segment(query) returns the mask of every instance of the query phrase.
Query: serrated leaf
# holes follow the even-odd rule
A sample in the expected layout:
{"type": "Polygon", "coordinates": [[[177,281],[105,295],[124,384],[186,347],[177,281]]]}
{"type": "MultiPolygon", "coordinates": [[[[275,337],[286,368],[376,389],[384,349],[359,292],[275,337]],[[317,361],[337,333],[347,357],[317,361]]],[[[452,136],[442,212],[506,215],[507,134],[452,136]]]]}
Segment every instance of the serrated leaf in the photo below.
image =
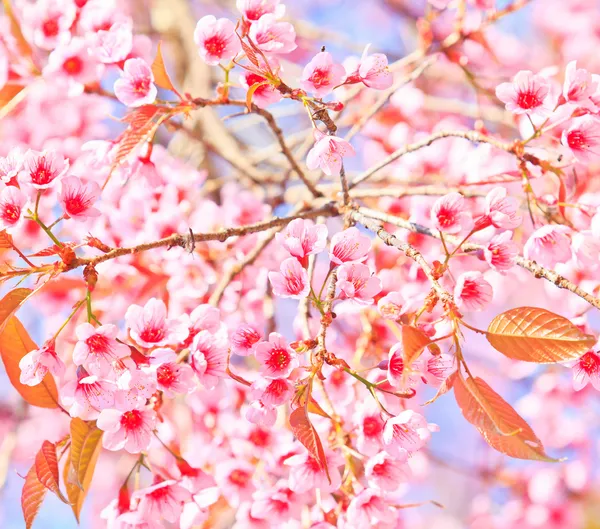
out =
{"type": "Polygon", "coordinates": [[[8,320],[18,309],[33,291],[27,288],[17,288],[7,293],[0,301],[0,332],[3,330],[4,326],[8,320]]]}
{"type": "Polygon", "coordinates": [[[66,461],[63,473],[63,479],[65,483],[68,497],[78,523],[83,504],[88,493],[94,473],[95,467],[102,447],[101,442],[103,431],[97,428],[94,423],[86,423],[78,419],[73,419],[71,423],[71,438],[72,442],[71,449],[66,461]]]}
{"type": "Polygon", "coordinates": [[[431,339],[422,331],[414,326],[404,325],[401,327],[402,337],[402,344],[405,369],[409,368],[415,360],[419,358],[425,347],[431,343],[431,339]]]}
{"type": "Polygon", "coordinates": [[[320,439],[317,432],[311,422],[308,416],[308,412],[306,407],[300,407],[292,411],[289,418],[290,425],[293,433],[300,443],[304,445],[311,455],[320,465],[325,472],[330,483],[331,483],[325,453],[320,439]]]}
{"type": "Polygon", "coordinates": [[[257,56],[252,47],[245,42],[241,37],[240,41],[243,51],[248,59],[253,65],[259,69],[260,69],[260,64],[258,60],[257,56]]]}
{"type": "Polygon", "coordinates": [[[425,402],[423,405],[428,405],[436,401],[438,398],[447,393],[451,390],[454,384],[456,378],[458,374],[458,371],[454,371],[443,381],[438,390],[435,396],[431,399],[425,402]]]}
{"type": "Polygon", "coordinates": [[[47,491],[48,490],[38,479],[34,463],[27,474],[21,495],[21,503],[23,515],[26,525],[26,529],[31,529],[34,520],[38,513],[47,491]]]}
{"type": "Polygon", "coordinates": [[[19,363],[22,357],[38,347],[34,343],[21,323],[16,317],[13,316],[6,321],[4,329],[0,333],[0,355],[4,364],[7,375],[11,383],[25,401],[34,406],[45,408],[58,408],[58,393],[55,381],[49,373],[45,376],[41,383],[35,386],[29,386],[21,384],[19,363]]]}
{"type": "Polygon", "coordinates": [[[47,489],[55,493],[63,502],[68,503],[60,490],[59,483],[59,474],[58,463],[55,444],[45,440],[42,445],[36,456],[34,465],[39,482],[43,484],[47,489]]]}
{"type": "Polygon", "coordinates": [[[459,375],[454,382],[455,397],[465,419],[476,427],[489,445],[496,450],[513,458],[552,462],[558,461],[547,455],[541,442],[527,423],[513,408],[484,381],[478,377],[474,379],[470,378],[465,380],[459,375]]]}
{"type": "Polygon", "coordinates": [[[591,348],[596,342],[596,337],[585,334],[568,319],[541,308],[531,307],[519,307],[505,312],[495,317],[489,325],[486,336],[491,345],[506,356],[513,359],[531,362],[544,363],[554,363],[577,359],[591,348]]]}
{"type": "Polygon", "coordinates": [[[159,40],[157,48],[157,53],[151,67],[154,78],[154,83],[158,86],[164,89],[172,91],[178,93],[174,86],[166,69],[162,53],[162,42],[159,40]]]}

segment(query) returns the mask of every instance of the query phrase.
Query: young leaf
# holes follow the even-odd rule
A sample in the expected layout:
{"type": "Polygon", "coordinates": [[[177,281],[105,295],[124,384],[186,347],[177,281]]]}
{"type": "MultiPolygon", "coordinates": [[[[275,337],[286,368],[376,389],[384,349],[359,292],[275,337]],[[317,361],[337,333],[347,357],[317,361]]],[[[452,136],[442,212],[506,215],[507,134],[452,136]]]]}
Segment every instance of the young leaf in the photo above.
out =
{"type": "Polygon", "coordinates": [[[402,333],[402,343],[404,359],[404,366],[406,370],[422,353],[425,347],[429,345],[431,342],[430,338],[422,331],[415,327],[407,325],[403,325],[401,329],[402,333]]]}
{"type": "MultiPolygon", "coordinates": [[[[0,249],[5,249],[12,248],[12,236],[9,234],[4,230],[0,231],[0,249]]],[[[2,106],[1,97],[0,99],[0,107],[2,106]]]]}
{"type": "Polygon", "coordinates": [[[259,82],[255,83],[251,86],[249,88],[246,95],[246,106],[249,112],[253,111],[252,110],[252,100],[253,96],[257,89],[261,87],[262,86],[269,84],[269,81],[262,81],[264,82],[259,82]]]}
{"type": "Polygon", "coordinates": [[[307,404],[307,411],[314,414],[319,415],[323,417],[331,419],[330,415],[325,412],[315,399],[311,396],[307,404]]]}
{"type": "Polygon", "coordinates": [[[289,421],[294,435],[306,448],[314,459],[319,463],[326,474],[330,482],[332,482],[329,475],[325,453],[320,439],[308,416],[307,408],[303,407],[299,407],[290,413],[289,421]]]}
{"type": "Polygon", "coordinates": [[[178,93],[174,86],[166,70],[162,53],[162,44],[159,40],[157,49],[157,53],[151,67],[154,78],[154,83],[158,86],[164,89],[172,91],[178,93]]]}
{"type": "Polygon", "coordinates": [[[0,301],[0,333],[2,330],[6,322],[16,311],[32,292],[32,290],[27,288],[17,288],[6,294],[0,301]]]}
{"type": "Polygon", "coordinates": [[[56,494],[63,502],[68,503],[59,488],[59,474],[58,463],[55,444],[45,440],[42,445],[36,456],[34,465],[39,482],[43,484],[48,489],[56,494]]]}
{"type": "Polygon", "coordinates": [[[596,338],[583,332],[567,319],[544,309],[532,307],[520,307],[505,312],[496,316],[489,325],[486,336],[491,345],[506,356],[513,359],[541,363],[550,363],[561,362],[576,359],[589,350],[596,343],[596,338]]]}
{"type": "Polygon", "coordinates": [[[441,396],[445,394],[451,390],[457,377],[458,371],[454,371],[443,381],[438,390],[435,396],[431,399],[425,402],[423,405],[428,405],[434,402],[441,396]]]}
{"type": "Polygon", "coordinates": [[[19,320],[13,316],[6,321],[4,329],[0,333],[0,355],[4,364],[7,375],[11,383],[25,401],[34,406],[45,408],[58,408],[58,394],[55,382],[51,375],[47,374],[38,386],[29,386],[21,384],[19,362],[27,353],[38,348],[32,340],[19,320]]]}
{"type": "Polygon", "coordinates": [[[465,419],[476,427],[487,443],[496,450],[502,453],[515,458],[551,462],[557,462],[547,455],[541,442],[527,423],[514,409],[483,380],[479,378],[465,380],[462,376],[457,376],[453,384],[456,400],[465,419]]]}
{"type": "Polygon", "coordinates": [[[103,432],[93,424],[88,424],[78,419],[73,419],[71,426],[72,443],[70,452],[64,467],[63,478],[66,485],[67,495],[70,501],[73,511],[78,522],[85,498],[89,490],[98,458],[101,451],[101,440],[103,432]]]}
{"type": "Polygon", "coordinates": [[[43,501],[48,489],[38,480],[35,464],[30,469],[27,474],[21,495],[21,505],[24,518],[26,525],[26,529],[30,529],[43,501]]]}

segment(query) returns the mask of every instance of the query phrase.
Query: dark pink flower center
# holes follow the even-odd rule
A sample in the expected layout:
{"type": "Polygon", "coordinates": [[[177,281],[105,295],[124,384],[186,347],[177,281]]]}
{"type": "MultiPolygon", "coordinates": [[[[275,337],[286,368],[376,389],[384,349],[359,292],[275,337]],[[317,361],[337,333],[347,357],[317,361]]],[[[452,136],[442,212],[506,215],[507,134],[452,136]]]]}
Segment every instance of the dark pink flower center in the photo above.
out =
{"type": "Polygon", "coordinates": [[[537,92],[527,91],[529,92],[521,92],[518,94],[517,101],[518,106],[524,109],[530,109],[541,105],[543,103],[539,97],[537,92]]]}
{"type": "Polygon", "coordinates": [[[103,335],[99,334],[94,334],[87,339],[86,343],[91,353],[97,354],[100,353],[100,354],[105,353],[111,348],[109,340],[103,335]]]}
{"type": "Polygon", "coordinates": [[[66,195],[64,199],[65,208],[69,215],[76,215],[80,214],[84,212],[89,208],[91,204],[91,200],[80,192],[76,192],[78,193],[66,195]]]}
{"type": "Polygon", "coordinates": [[[67,74],[72,75],[76,75],[81,73],[83,69],[83,61],[78,56],[74,56],[66,59],[63,63],[62,68],[67,74]]]}
{"type": "Polygon", "coordinates": [[[372,437],[381,433],[383,429],[383,425],[379,419],[373,416],[369,416],[364,418],[363,423],[363,431],[366,436],[372,437]]]}
{"type": "Polygon", "coordinates": [[[34,184],[39,185],[46,185],[50,183],[55,178],[56,174],[48,164],[46,158],[42,156],[38,161],[36,166],[31,174],[31,179],[34,184]]]}
{"type": "Polygon", "coordinates": [[[229,476],[229,482],[239,487],[243,487],[247,484],[250,479],[250,475],[247,471],[240,469],[234,469],[229,476]]]}
{"type": "Polygon", "coordinates": [[[222,37],[218,35],[214,35],[204,41],[204,47],[210,55],[219,56],[222,54],[226,46],[226,42],[222,37]]]}
{"type": "Polygon", "coordinates": [[[176,380],[176,374],[174,370],[171,365],[167,364],[162,364],[157,370],[156,377],[157,375],[157,382],[161,385],[165,387],[170,387],[176,380]]]}
{"type": "Polygon", "coordinates": [[[324,86],[327,86],[330,82],[330,71],[331,70],[327,69],[318,68],[314,70],[309,79],[312,84],[317,88],[324,86]]]}
{"type": "Polygon", "coordinates": [[[577,130],[574,130],[567,133],[567,142],[570,148],[577,149],[583,149],[588,146],[585,135],[581,131],[577,130]]]}
{"type": "Polygon", "coordinates": [[[42,31],[46,37],[53,37],[59,34],[59,29],[58,18],[53,18],[45,21],[42,25],[42,31]]]}
{"type": "Polygon", "coordinates": [[[130,431],[139,429],[143,423],[143,418],[139,410],[133,410],[124,413],[121,417],[120,422],[123,427],[127,430],[130,431]]]}
{"type": "Polygon", "coordinates": [[[267,362],[269,366],[278,369],[282,369],[289,365],[290,361],[290,357],[289,352],[285,349],[279,347],[275,347],[270,351],[270,355],[267,362]]]}
{"type": "Polygon", "coordinates": [[[582,356],[579,362],[581,368],[589,375],[597,372],[600,368],[600,358],[594,352],[589,352],[582,356]]]}
{"type": "Polygon", "coordinates": [[[154,343],[158,342],[164,338],[165,334],[164,329],[162,328],[146,327],[140,334],[140,338],[146,342],[150,343],[154,343]]]}
{"type": "Polygon", "coordinates": [[[252,430],[249,436],[249,441],[256,446],[261,447],[265,447],[269,445],[270,440],[271,436],[269,432],[261,428],[256,428],[252,430]]]}
{"type": "Polygon", "coordinates": [[[14,204],[3,204],[1,210],[1,216],[4,221],[9,224],[14,224],[19,220],[21,212],[21,208],[14,204]]]}

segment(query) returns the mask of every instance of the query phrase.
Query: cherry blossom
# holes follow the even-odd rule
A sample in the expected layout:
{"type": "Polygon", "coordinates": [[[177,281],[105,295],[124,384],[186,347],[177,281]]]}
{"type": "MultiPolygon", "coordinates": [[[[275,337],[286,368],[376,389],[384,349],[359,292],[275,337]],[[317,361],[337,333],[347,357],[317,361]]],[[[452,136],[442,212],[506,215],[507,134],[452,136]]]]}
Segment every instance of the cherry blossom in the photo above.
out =
{"type": "Polygon", "coordinates": [[[280,272],[269,272],[269,280],[273,288],[273,293],[277,296],[298,299],[305,297],[309,294],[310,288],[307,272],[300,264],[296,258],[288,258],[281,263],[280,272]]]}
{"type": "Polygon", "coordinates": [[[372,274],[368,266],[361,263],[345,263],[339,267],[337,275],[338,279],[337,285],[346,297],[360,304],[369,305],[374,302],[374,298],[381,290],[381,280],[372,274]]]}
{"type": "Polygon", "coordinates": [[[411,410],[405,410],[395,417],[388,419],[385,423],[383,434],[384,449],[392,456],[401,459],[421,449],[430,439],[431,433],[438,430],[437,425],[427,423],[426,419],[421,415],[411,410]]]}
{"type": "Polygon", "coordinates": [[[346,83],[351,83],[362,82],[366,86],[370,88],[382,90],[390,88],[393,83],[393,76],[388,67],[388,60],[385,54],[378,53],[367,55],[369,47],[367,45],[359,62],[350,69],[346,68],[347,74],[346,83]]]}
{"type": "Polygon", "coordinates": [[[213,335],[207,331],[202,331],[195,336],[191,349],[191,365],[197,375],[199,380],[202,385],[208,388],[213,388],[218,383],[219,379],[228,376],[226,372],[228,355],[227,344],[222,336],[217,336],[213,335]]]}
{"type": "Polygon", "coordinates": [[[103,447],[114,452],[123,449],[132,454],[137,454],[147,449],[152,439],[152,432],[155,426],[156,419],[156,415],[153,411],[147,410],[133,410],[122,412],[112,409],[105,409],[98,414],[97,425],[104,433],[102,440],[103,447]]]}
{"type": "Polygon", "coordinates": [[[512,197],[507,196],[507,192],[505,188],[501,187],[496,187],[489,192],[486,196],[485,205],[485,214],[475,222],[475,229],[479,230],[487,227],[491,225],[498,229],[509,230],[517,228],[522,223],[522,217],[518,213],[518,201],[512,197]]]}
{"type": "Polygon", "coordinates": [[[569,148],[576,160],[582,163],[585,163],[600,157],[600,119],[594,116],[589,115],[585,115],[572,120],[570,127],[564,130],[561,137],[561,142],[565,147],[569,148]]]}
{"type": "Polygon", "coordinates": [[[299,366],[299,362],[296,353],[290,348],[284,337],[274,332],[269,334],[269,340],[257,343],[255,347],[255,354],[256,358],[260,363],[260,371],[263,376],[270,379],[286,378],[291,374],[292,370],[299,366]]]}
{"type": "Polygon", "coordinates": [[[253,424],[254,424],[266,427],[273,427],[277,418],[277,412],[275,408],[266,405],[260,401],[255,401],[246,406],[243,415],[246,420],[253,424]]]}
{"type": "Polygon", "coordinates": [[[529,238],[524,246],[524,254],[525,258],[534,260],[540,264],[552,268],[558,263],[565,263],[571,259],[571,241],[568,235],[569,231],[567,227],[563,226],[545,225],[535,231],[529,238]]]}
{"type": "Polygon", "coordinates": [[[248,21],[253,22],[257,21],[266,14],[273,14],[276,18],[280,18],[284,15],[285,9],[284,5],[280,4],[280,0],[236,0],[236,7],[248,21]]]}
{"type": "Polygon", "coordinates": [[[598,80],[594,79],[591,73],[584,69],[578,69],[575,61],[570,61],[565,68],[565,78],[563,86],[563,96],[567,102],[574,103],[580,106],[594,110],[595,106],[591,99],[597,90],[599,86],[598,80]]]}
{"type": "Polygon", "coordinates": [[[512,232],[506,231],[493,237],[483,250],[484,258],[491,268],[499,272],[504,273],[514,266],[518,253],[518,247],[512,240],[512,232]]]}
{"type": "Polygon", "coordinates": [[[61,191],[59,196],[59,200],[66,216],[70,217],[76,220],[84,221],[92,217],[96,217],[101,214],[99,210],[92,206],[101,194],[100,186],[95,182],[89,182],[85,183],[75,176],[69,176],[61,179],[61,191]]]}
{"type": "Polygon", "coordinates": [[[240,81],[242,85],[247,91],[252,89],[252,102],[258,106],[264,108],[281,100],[283,96],[272,83],[267,80],[268,79],[251,71],[245,71],[240,77],[240,81]]]}
{"type": "Polygon", "coordinates": [[[19,229],[24,219],[24,215],[28,201],[27,197],[19,188],[11,186],[6,186],[0,190],[0,230],[5,230],[10,233],[19,229]]]}
{"type": "Polygon", "coordinates": [[[493,289],[491,284],[484,279],[483,275],[479,272],[463,272],[457,279],[454,291],[454,297],[456,303],[460,310],[475,311],[484,310],[491,301],[493,297],[493,289]]]}
{"type": "Polygon", "coordinates": [[[596,353],[592,351],[587,351],[573,366],[573,386],[576,391],[579,391],[586,387],[588,383],[591,383],[594,388],[600,391],[600,356],[596,353]]]}
{"type": "Polygon", "coordinates": [[[126,60],[132,50],[133,44],[132,25],[128,22],[116,22],[107,30],[100,30],[89,37],[91,54],[99,61],[106,64],[112,64],[121,62],[126,60]]]}
{"type": "Polygon", "coordinates": [[[9,183],[12,179],[16,178],[22,167],[23,161],[23,153],[21,148],[15,147],[9,151],[6,157],[0,157],[0,180],[5,183],[9,183]]]}
{"type": "Polygon", "coordinates": [[[326,135],[315,128],[314,134],[315,140],[315,144],[308,154],[306,161],[307,167],[312,170],[319,168],[327,175],[339,174],[342,168],[343,158],[347,156],[355,156],[355,151],[351,144],[342,139],[335,136],[326,135]]]}
{"type": "Polygon", "coordinates": [[[129,307],[125,315],[126,323],[132,337],[136,342],[143,347],[148,347],[161,346],[180,343],[187,338],[189,332],[186,323],[185,318],[181,317],[174,319],[168,319],[166,306],[163,302],[153,297],[142,307],[138,305],[133,305],[129,307]]]}
{"type": "Polygon", "coordinates": [[[69,31],[76,17],[76,6],[72,0],[41,0],[35,4],[27,4],[24,11],[24,17],[27,29],[32,33],[34,43],[41,48],[48,50],[55,48],[58,44],[67,42],[71,36],[69,31]]]}
{"type": "Polygon", "coordinates": [[[412,473],[406,461],[408,456],[399,459],[391,457],[387,452],[381,452],[367,460],[365,467],[365,475],[371,487],[385,491],[394,491],[398,489],[401,484],[405,482],[411,477],[412,473]]]}
{"type": "Polygon", "coordinates": [[[243,324],[238,327],[231,337],[232,347],[232,352],[241,356],[248,356],[253,352],[255,344],[259,342],[261,338],[261,334],[252,326],[247,324],[243,324]]]}
{"type": "Polygon", "coordinates": [[[326,226],[322,224],[315,224],[308,220],[302,219],[295,219],[287,225],[283,231],[276,234],[276,239],[292,256],[297,258],[302,262],[309,255],[317,254],[324,250],[327,244],[327,239],[328,231],[326,226]]]}
{"type": "Polygon", "coordinates": [[[496,95],[506,106],[507,110],[516,114],[538,115],[545,118],[552,110],[552,104],[549,97],[550,91],[549,81],[544,76],[532,74],[533,72],[526,70],[516,74],[512,82],[500,84],[496,89],[496,95]]]}
{"type": "Polygon", "coordinates": [[[296,33],[293,25],[288,22],[278,22],[276,14],[268,13],[262,16],[250,27],[249,36],[261,51],[272,54],[285,54],[289,53],[297,48],[296,39],[296,33]]]}
{"type": "Polygon", "coordinates": [[[405,300],[400,292],[390,292],[378,300],[377,307],[379,312],[384,319],[399,320],[403,313],[406,307],[405,300]]]}
{"type": "Polygon", "coordinates": [[[338,471],[334,469],[342,463],[338,455],[332,454],[327,454],[327,465],[330,469],[330,481],[322,465],[308,453],[295,455],[285,460],[284,464],[290,467],[289,487],[295,492],[298,493],[306,492],[317,488],[325,492],[337,490],[341,483],[341,477],[338,471]]]}
{"type": "Polygon", "coordinates": [[[356,528],[384,526],[392,523],[395,519],[396,515],[393,509],[385,502],[383,497],[375,490],[365,489],[353,498],[348,508],[347,514],[348,526],[356,528]]]}
{"type": "Polygon", "coordinates": [[[387,381],[394,387],[403,387],[401,386],[414,387],[418,382],[418,378],[417,373],[413,370],[412,366],[405,370],[406,368],[402,343],[399,342],[390,349],[387,364],[387,381]]]}
{"type": "Polygon", "coordinates": [[[137,509],[142,514],[145,519],[163,519],[170,522],[176,522],[181,514],[183,508],[183,504],[191,499],[190,492],[177,483],[175,480],[165,480],[148,487],[137,491],[132,496],[132,500],[140,500],[137,509]]]}
{"type": "Polygon", "coordinates": [[[463,196],[459,193],[451,193],[438,199],[434,204],[431,210],[431,220],[435,228],[442,232],[452,234],[456,234],[462,231],[467,231],[472,227],[473,223],[471,216],[467,209],[463,196]]]}
{"type": "Polygon", "coordinates": [[[342,84],[346,76],[345,69],[341,64],[335,63],[332,55],[328,52],[320,52],[306,65],[303,71],[301,82],[302,88],[318,97],[322,97],[328,94],[338,85],[342,84]]]}
{"type": "Polygon", "coordinates": [[[77,328],[75,332],[78,340],[73,351],[73,363],[78,366],[83,364],[90,373],[101,376],[106,376],[112,368],[112,363],[115,361],[130,355],[130,349],[125,343],[119,343],[116,339],[118,329],[113,325],[105,325],[95,328],[90,323],[82,323],[77,328]]]}
{"type": "Polygon", "coordinates": [[[289,381],[283,378],[277,378],[273,379],[267,378],[259,377],[252,383],[251,390],[251,398],[259,400],[266,406],[278,406],[284,404],[293,394],[293,387],[289,381]]]}
{"type": "Polygon", "coordinates": [[[336,233],[331,239],[329,255],[331,262],[340,265],[344,263],[361,262],[367,259],[371,246],[371,240],[368,236],[361,234],[356,227],[352,227],[340,232],[336,233]]]}
{"type": "Polygon", "coordinates": [[[136,107],[153,103],[157,95],[157,89],[154,83],[154,76],[150,67],[143,59],[137,58],[133,58],[126,61],[120,78],[115,82],[114,87],[115,95],[125,106],[136,107]]]}
{"type": "Polygon", "coordinates": [[[61,393],[62,401],[72,417],[78,417],[84,420],[92,420],[97,419],[101,411],[109,409],[113,407],[115,403],[115,398],[116,386],[109,381],[101,379],[94,375],[89,375],[84,369],[80,368],[78,370],[77,380],[70,380],[63,387],[61,393]]]}
{"type": "Polygon", "coordinates": [[[235,24],[228,19],[223,18],[217,19],[211,15],[207,15],[200,19],[197,24],[194,33],[194,39],[200,55],[205,62],[210,65],[217,65],[222,61],[226,61],[235,57],[241,48],[239,40],[235,33],[235,24]]]}
{"type": "Polygon", "coordinates": [[[41,383],[44,378],[49,372],[61,379],[65,372],[65,365],[56,353],[54,340],[51,340],[44,343],[42,348],[31,351],[21,358],[19,362],[20,374],[20,383],[30,386],[35,386],[41,383]]]}
{"type": "Polygon", "coordinates": [[[223,495],[227,497],[229,502],[234,505],[238,505],[243,501],[247,501],[251,499],[252,495],[255,490],[255,486],[253,482],[254,466],[244,461],[240,461],[232,459],[223,461],[215,468],[215,479],[223,495]]]}
{"type": "Polygon", "coordinates": [[[28,150],[25,154],[22,171],[19,174],[19,181],[30,186],[36,190],[43,190],[53,187],[66,173],[69,167],[69,163],[64,157],[53,150],[41,151],[28,150]]]}

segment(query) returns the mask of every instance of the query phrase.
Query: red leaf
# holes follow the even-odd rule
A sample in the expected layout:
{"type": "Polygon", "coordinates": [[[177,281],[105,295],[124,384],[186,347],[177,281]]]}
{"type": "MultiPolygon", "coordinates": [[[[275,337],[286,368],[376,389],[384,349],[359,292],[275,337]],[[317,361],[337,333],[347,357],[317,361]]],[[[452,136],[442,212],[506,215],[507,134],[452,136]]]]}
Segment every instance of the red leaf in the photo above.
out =
{"type": "Polygon", "coordinates": [[[59,488],[59,475],[58,462],[56,452],[56,445],[46,440],[45,440],[37,454],[35,460],[35,467],[38,480],[48,489],[56,494],[63,502],[68,503],[59,488]]]}
{"type": "Polygon", "coordinates": [[[294,436],[304,445],[311,455],[320,465],[325,472],[331,484],[331,481],[328,470],[326,458],[321,441],[317,433],[308,416],[307,408],[303,407],[299,407],[290,414],[289,420],[294,436]]]}
{"type": "Polygon", "coordinates": [[[166,70],[162,53],[161,44],[160,40],[158,43],[157,52],[156,56],[151,67],[154,78],[154,83],[158,86],[164,89],[172,91],[178,93],[174,86],[166,70]]]}
{"type": "Polygon", "coordinates": [[[21,505],[24,518],[26,525],[26,529],[30,529],[45,497],[47,489],[38,479],[34,463],[27,474],[21,496],[21,505]]]}

